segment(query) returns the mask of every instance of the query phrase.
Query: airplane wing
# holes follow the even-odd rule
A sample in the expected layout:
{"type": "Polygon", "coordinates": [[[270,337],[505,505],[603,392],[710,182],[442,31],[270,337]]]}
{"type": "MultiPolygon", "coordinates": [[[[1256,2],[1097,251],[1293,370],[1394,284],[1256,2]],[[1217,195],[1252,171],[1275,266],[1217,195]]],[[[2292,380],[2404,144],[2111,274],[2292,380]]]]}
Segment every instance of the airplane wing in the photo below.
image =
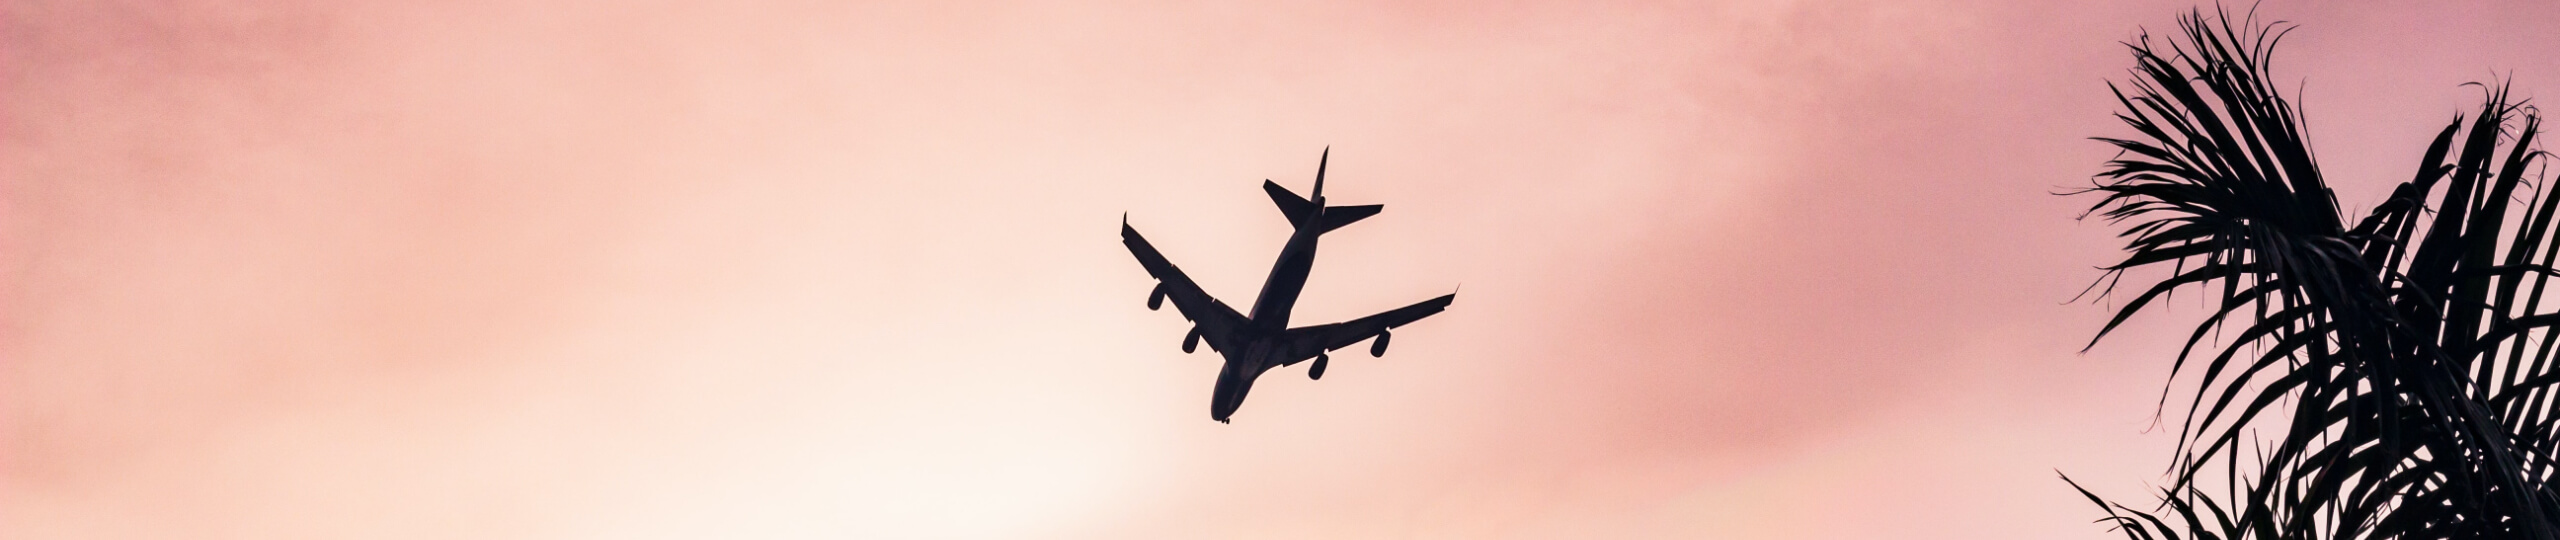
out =
{"type": "Polygon", "coordinates": [[[1454,293],[1389,311],[1345,322],[1288,329],[1283,341],[1288,348],[1287,360],[1281,365],[1290,365],[1312,358],[1321,352],[1343,348],[1385,333],[1389,329],[1411,323],[1442,311],[1454,301],[1454,293]]]}
{"type": "Polygon", "coordinates": [[[1166,258],[1124,221],[1123,242],[1147,271],[1160,282],[1160,286],[1180,313],[1193,323],[1213,350],[1229,350],[1234,335],[1247,324],[1245,316],[1206,293],[1184,273],[1166,258]]]}

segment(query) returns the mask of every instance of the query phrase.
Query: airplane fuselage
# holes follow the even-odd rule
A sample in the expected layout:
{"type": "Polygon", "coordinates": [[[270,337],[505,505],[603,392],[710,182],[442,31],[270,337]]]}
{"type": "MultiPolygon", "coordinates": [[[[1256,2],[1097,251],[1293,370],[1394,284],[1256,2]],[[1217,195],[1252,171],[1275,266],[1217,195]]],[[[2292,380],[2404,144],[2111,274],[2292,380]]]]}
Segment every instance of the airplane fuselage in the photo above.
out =
{"type": "Polygon", "coordinates": [[[1284,333],[1295,302],[1301,294],[1310,275],[1321,230],[1313,225],[1321,216],[1320,209],[1295,226],[1295,230],[1284,246],[1255,303],[1249,311],[1246,344],[1219,351],[1224,360],[1212,400],[1212,417],[1222,422],[1237,409],[1260,375],[1291,360],[1284,357],[1275,339],[1284,333]]]}
{"type": "MultiPolygon", "coordinates": [[[[1320,209],[1295,226],[1295,230],[1282,249],[1248,316],[1256,329],[1275,334],[1286,329],[1295,302],[1300,296],[1310,275],[1321,231],[1311,225],[1322,217],[1320,209]]],[[[1321,209],[1321,197],[1316,203],[1321,209]]]]}

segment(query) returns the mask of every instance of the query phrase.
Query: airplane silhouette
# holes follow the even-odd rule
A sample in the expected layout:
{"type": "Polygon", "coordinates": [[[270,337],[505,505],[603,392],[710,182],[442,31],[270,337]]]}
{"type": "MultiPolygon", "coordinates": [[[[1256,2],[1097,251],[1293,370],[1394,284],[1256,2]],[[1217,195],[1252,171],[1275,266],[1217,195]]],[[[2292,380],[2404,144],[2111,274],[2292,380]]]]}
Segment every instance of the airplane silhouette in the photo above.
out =
{"type": "Polygon", "coordinates": [[[1183,341],[1182,350],[1190,354],[1202,340],[1225,358],[1213,391],[1210,417],[1225,424],[1242,402],[1256,379],[1267,370],[1314,359],[1308,377],[1320,380],[1328,365],[1327,352],[1374,338],[1370,351],[1373,357],[1382,356],[1391,340],[1390,330],[1440,312],[1454,301],[1454,293],[1352,321],[1288,329],[1288,317],[1308,278],[1320,235],[1381,212],[1382,205],[1326,206],[1322,192],[1325,164],[1329,159],[1329,146],[1321,158],[1311,198],[1302,198],[1268,179],[1263,187],[1294,227],[1248,317],[1209,295],[1130,227],[1124,213],[1123,242],[1158,283],[1149,296],[1148,309],[1156,310],[1169,297],[1182,315],[1195,324],[1183,341]]]}

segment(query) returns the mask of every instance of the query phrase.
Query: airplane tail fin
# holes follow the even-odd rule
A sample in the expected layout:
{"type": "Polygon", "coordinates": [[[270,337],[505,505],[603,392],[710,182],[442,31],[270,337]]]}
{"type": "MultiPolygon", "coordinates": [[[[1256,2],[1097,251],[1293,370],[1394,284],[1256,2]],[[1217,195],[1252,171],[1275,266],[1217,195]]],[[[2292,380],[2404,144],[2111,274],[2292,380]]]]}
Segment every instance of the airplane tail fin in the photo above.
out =
{"type": "Polygon", "coordinates": [[[1337,206],[1327,207],[1321,217],[1319,233],[1331,231],[1379,213],[1384,205],[1362,205],[1360,206],[1337,206]]]}
{"type": "Polygon", "coordinates": [[[1302,198],[1275,182],[1267,180],[1263,187],[1275,203],[1292,224],[1311,225],[1318,227],[1319,233],[1333,230],[1378,213],[1382,209],[1382,205],[1344,206],[1321,206],[1323,201],[1322,192],[1326,166],[1329,161],[1329,146],[1320,161],[1318,174],[1310,197],[1302,198]],[[1310,224],[1307,219],[1310,214],[1317,212],[1321,208],[1322,214],[1316,222],[1310,224]]]}
{"type": "Polygon", "coordinates": [[[1310,195],[1315,201],[1319,203],[1323,200],[1322,191],[1324,180],[1326,165],[1329,161],[1329,147],[1328,145],[1320,156],[1319,170],[1317,175],[1310,195]]]}

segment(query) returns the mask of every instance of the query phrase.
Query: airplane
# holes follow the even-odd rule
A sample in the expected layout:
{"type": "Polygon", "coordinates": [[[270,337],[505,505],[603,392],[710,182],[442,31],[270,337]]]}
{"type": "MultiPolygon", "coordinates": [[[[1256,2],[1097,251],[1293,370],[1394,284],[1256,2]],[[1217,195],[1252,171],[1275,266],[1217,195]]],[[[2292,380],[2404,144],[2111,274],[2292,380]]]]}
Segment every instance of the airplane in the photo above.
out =
{"type": "Polygon", "coordinates": [[[1343,322],[1294,328],[1286,326],[1294,305],[1307,281],[1320,235],[1381,212],[1382,205],[1326,206],[1322,191],[1329,146],[1324,152],[1310,197],[1302,198],[1268,179],[1262,187],[1294,227],[1249,314],[1242,314],[1208,294],[1134,230],[1124,214],[1122,236],[1125,245],[1159,283],[1149,295],[1147,307],[1157,311],[1167,298],[1194,327],[1183,340],[1182,351],[1190,354],[1203,341],[1225,358],[1211,398],[1211,419],[1227,424],[1256,380],[1265,371],[1313,359],[1309,379],[1321,379],[1328,365],[1328,352],[1371,339],[1370,355],[1382,357],[1392,337],[1390,330],[1443,311],[1454,301],[1455,292],[1382,313],[1343,322]]]}

